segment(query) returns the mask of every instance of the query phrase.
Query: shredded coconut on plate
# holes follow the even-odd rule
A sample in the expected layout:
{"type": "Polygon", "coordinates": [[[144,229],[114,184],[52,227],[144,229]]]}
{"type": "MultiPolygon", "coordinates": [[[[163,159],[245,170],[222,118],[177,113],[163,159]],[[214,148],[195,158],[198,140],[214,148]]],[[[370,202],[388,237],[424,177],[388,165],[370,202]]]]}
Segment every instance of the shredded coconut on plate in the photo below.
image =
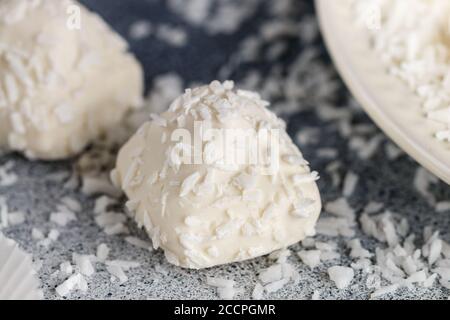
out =
{"type": "Polygon", "coordinates": [[[450,142],[450,98],[447,94],[449,87],[450,52],[448,20],[450,13],[450,5],[447,1],[435,0],[426,1],[422,0],[400,1],[381,0],[374,2],[370,0],[359,0],[354,2],[356,20],[367,26],[367,12],[376,12],[378,17],[378,28],[368,28],[373,48],[380,56],[390,74],[402,80],[421,100],[424,113],[428,119],[442,125],[441,130],[435,133],[436,138],[442,141],[450,142]]]}

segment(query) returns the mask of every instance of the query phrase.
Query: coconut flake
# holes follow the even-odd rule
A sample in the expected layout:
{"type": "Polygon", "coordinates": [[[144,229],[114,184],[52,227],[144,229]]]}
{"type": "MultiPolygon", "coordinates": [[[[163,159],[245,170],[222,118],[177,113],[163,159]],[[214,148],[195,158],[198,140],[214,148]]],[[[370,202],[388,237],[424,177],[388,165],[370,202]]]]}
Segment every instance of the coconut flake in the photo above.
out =
{"type": "Polygon", "coordinates": [[[145,20],[139,20],[132,23],[129,29],[129,33],[130,37],[134,40],[140,40],[146,38],[151,35],[153,29],[152,25],[149,21],[145,20]]]}
{"type": "Polygon", "coordinates": [[[319,177],[318,172],[314,171],[312,171],[312,172],[304,174],[296,174],[292,176],[292,180],[294,184],[295,185],[299,185],[316,181],[320,178],[319,177]]]}
{"type": "Polygon", "coordinates": [[[103,244],[98,245],[96,253],[96,256],[99,261],[105,261],[108,257],[110,250],[108,246],[106,244],[102,243],[103,244]]]}
{"type": "Polygon", "coordinates": [[[312,269],[320,265],[321,261],[320,256],[321,258],[321,251],[319,250],[304,250],[297,252],[298,257],[299,256],[303,263],[310,267],[312,269]]]}
{"type": "Polygon", "coordinates": [[[85,279],[82,274],[78,273],[72,275],[55,289],[58,295],[62,297],[68,296],[73,290],[79,290],[83,292],[83,293],[87,291],[88,287],[87,283],[85,279]]]}
{"type": "Polygon", "coordinates": [[[450,201],[443,201],[436,203],[436,204],[435,208],[437,212],[441,212],[450,211],[450,201]]]}
{"type": "Polygon", "coordinates": [[[8,221],[9,225],[14,226],[19,225],[25,222],[25,214],[22,212],[14,212],[12,213],[8,213],[8,221]]]}
{"type": "Polygon", "coordinates": [[[252,299],[257,300],[261,300],[263,296],[264,291],[264,287],[259,283],[257,283],[254,288],[252,292],[252,299]]]}
{"type": "Polygon", "coordinates": [[[74,253],[73,256],[73,262],[78,268],[80,273],[84,275],[89,277],[93,275],[95,273],[95,269],[91,261],[91,257],[87,255],[81,255],[74,253]]]}
{"type": "Polygon", "coordinates": [[[110,260],[105,262],[105,264],[108,266],[118,266],[124,270],[125,271],[127,271],[133,268],[138,268],[140,265],[140,263],[136,261],[115,260],[110,260]]]}
{"type": "Polygon", "coordinates": [[[126,283],[124,282],[128,281],[128,278],[123,270],[120,266],[114,265],[108,265],[107,264],[106,269],[110,274],[118,279],[120,283],[121,284],[126,283]]]}
{"type": "Polygon", "coordinates": [[[382,296],[396,292],[399,287],[399,285],[397,284],[392,284],[392,285],[381,287],[373,292],[370,296],[371,299],[377,298],[382,296]]]}
{"type": "Polygon", "coordinates": [[[338,289],[345,289],[352,281],[354,276],[354,272],[352,268],[341,266],[335,266],[328,268],[328,274],[330,278],[335,284],[338,289]]]}
{"type": "Polygon", "coordinates": [[[353,220],[355,216],[354,210],[350,206],[345,198],[339,198],[334,201],[333,201],[326,203],[325,208],[327,212],[337,216],[347,218],[351,220],[353,220]]]}
{"type": "Polygon", "coordinates": [[[69,197],[65,197],[61,199],[61,202],[69,209],[74,212],[79,212],[82,210],[82,206],[80,202],[73,198],[69,197]]]}
{"type": "Polygon", "coordinates": [[[125,239],[126,241],[134,246],[151,251],[152,249],[152,244],[146,241],[140,239],[136,237],[131,236],[127,236],[125,239]]]}
{"type": "Polygon", "coordinates": [[[75,214],[75,213],[68,211],[67,212],[63,212],[51,213],[50,216],[50,221],[55,223],[59,225],[60,226],[66,226],[69,222],[78,220],[75,214]]]}
{"type": "Polygon", "coordinates": [[[193,190],[200,178],[200,173],[196,172],[185,178],[181,186],[180,193],[180,197],[183,197],[190,193],[193,190]]]}
{"type": "Polygon", "coordinates": [[[314,290],[313,294],[312,295],[311,300],[321,300],[320,294],[321,296],[321,291],[319,290],[314,290]]]}
{"type": "Polygon", "coordinates": [[[31,235],[34,240],[41,240],[45,238],[45,237],[42,231],[36,228],[32,228],[32,230],[31,235]]]}
{"type": "Polygon", "coordinates": [[[70,262],[66,261],[60,264],[60,270],[61,272],[66,274],[69,275],[73,273],[73,268],[70,262]]]}
{"type": "Polygon", "coordinates": [[[350,171],[346,174],[346,175],[344,179],[343,190],[343,194],[345,197],[349,197],[353,194],[358,182],[359,178],[359,176],[354,173],[350,171]]]}

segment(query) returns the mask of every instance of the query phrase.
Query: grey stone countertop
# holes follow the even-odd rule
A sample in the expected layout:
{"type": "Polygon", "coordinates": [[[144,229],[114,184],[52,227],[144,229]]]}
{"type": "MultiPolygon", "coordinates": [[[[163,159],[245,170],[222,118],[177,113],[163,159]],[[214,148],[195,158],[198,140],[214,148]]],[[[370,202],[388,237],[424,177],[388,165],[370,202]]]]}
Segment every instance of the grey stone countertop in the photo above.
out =
{"type": "MultiPolygon", "coordinates": [[[[428,199],[415,188],[413,182],[419,168],[416,162],[403,153],[395,154],[396,148],[373,123],[352,98],[334,69],[319,34],[312,1],[280,0],[275,1],[245,0],[212,1],[209,15],[196,22],[175,8],[177,1],[151,0],[83,0],[85,4],[102,15],[114,28],[128,39],[131,47],[145,68],[147,89],[152,90],[159,76],[170,73],[179,75],[184,86],[229,78],[236,81],[237,85],[254,89],[273,102],[272,108],[287,122],[289,134],[293,137],[313,169],[319,171],[321,178],[318,182],[324,204],[342,196],[342,181],[348,171],[354,172],[359,178],[355,191],[348,197],[348,201],[358,216],[370,201],[382,202],[385,208],[408,220],[419,246],[424,227],[429,226],[439,231],[443,240],[450,242],[450,211],[436,212],[432,201],[447,201],[450,197],[450,188],[441,181],[430,182],[428,199]],[[129,39],[130,24],[143,19],[150,21],[153,31],[144,39],[129,39]],[[186,42],[175,46],[157,32],[162,25],[178,28],[186,37],[186,42]],[[241,16],[231,18],[233,26],[214,31],[214,25],[220,24],[221,11],[224,7],[241,16]],[[372,142],[375,152],[364,158],[362,147],[372,142]]],[[[217,299],[216,290],[206,284],[206,276],[218,276],[234,279],[242,290],[238,298],[250,298],[260,270],[274,263],[265,257],[198,271],[181,269],[167,263],[161,251],[150,251],[138,248],[125,241],[123,236],[108,236],[96,225],[92,212],[95,198],[86,196],[77,190],[69,191],[50,178],[48,174],[65,173],[70,174],[76,159],[53,163],[27,161],[18,154],[0,156],[0,166],[11,160],[16,164],[11,170],[19,176],[19,181],[11,187],[0,187],[0,195],[6,198],[10,209],[26,212],[26,222],[2,230],[6,236],[15,240],[28,252],[43,263],[38,273],[47,299],[60,299],[54,288],[68,277],[54,273],[63,261],[71,261],[72,253],[95,254],[98,245],[105,242],[111,249],[111,258],[139,261],[140,267],[127,271],[128,281],[123,284],[110,281],[111,276],[100,263],[95,274],[88,279],[89,290],[85,293],[74,291],[66,298],[73,299],[217,299]],[[48,218],[60,199],[67,194],[81,201],[84,207],[77,220],[64,227],[57,227],[48,218]],[[30,237],[33,226],[46,232],[56,227],[62,235],[46,249],[30,237]]],[[[373,291],[365,286],[367,275],[357,270],[352,285],[341,291],[328,279],[327,268],[333,265],[351,265],[345,236],[331,237],[318,234],[317,240],[337,242],[340,260],[326,262],[313,269],[303,264],[295,254],[289,258],[299,273],[300,282],[286,284],[281,290],[263,297],[277,299],[310,299],[315,290],[320,290],[321,299],[367,299],[373,291]]],[[[431,288],[403,288],[384,297],[388,299],[447,299],[450,291],[437,284],[431,288]]],[[[356,235],[371,252],[381,243],[364,234],[358,224],[355,228],[356,235]]],[[[129,221],[131,235],[147,240],[145,233],[129,221]]],[[[291,247],[293,252],[300,250],[301,245],[291,247]]]]}

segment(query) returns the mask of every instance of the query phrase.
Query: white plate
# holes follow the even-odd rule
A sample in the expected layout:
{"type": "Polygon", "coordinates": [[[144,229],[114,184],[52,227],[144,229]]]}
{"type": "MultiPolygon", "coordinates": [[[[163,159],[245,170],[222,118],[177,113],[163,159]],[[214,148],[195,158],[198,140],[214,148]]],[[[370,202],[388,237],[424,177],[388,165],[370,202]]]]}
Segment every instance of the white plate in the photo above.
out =
{"type": "Polygon", "coordinates": [[[33,268],[31,256],[23,251],[18,247],[17,243],[10,239],[5,238],[0,231],[0,300],[38,300],[42,299],[42,292],[39,288],[40,283],[37,278],[36,273],[33,268]]]}
{"type": "Polygon", "coordinates": [[[406,152],[426,168],[435,174],[448,184],[450,184],[450,147],[448,143],[438,141],[433,135],[437,131],[445,129],[444,125],[426,119],[423,115],[419,98],[399,79],[387,73],[386,69],[369,45],[368,32],[362,28],[357,26],[351,9],[350,0],[316,0],[316,9],[318,13],[321,30],[330,53],[337,68],[350,90],[365,110],[381,129],[406,152]]]}

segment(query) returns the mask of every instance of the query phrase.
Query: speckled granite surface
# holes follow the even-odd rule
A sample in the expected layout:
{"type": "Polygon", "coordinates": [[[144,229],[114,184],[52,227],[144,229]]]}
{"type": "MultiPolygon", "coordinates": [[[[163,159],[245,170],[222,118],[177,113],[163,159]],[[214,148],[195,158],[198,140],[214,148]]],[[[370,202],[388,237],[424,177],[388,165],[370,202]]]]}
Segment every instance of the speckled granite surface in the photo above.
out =
{"type": "MultiPolygon", "coordinates": [[[[30,162],[17,155],[0,156],[0,165],[12,159],[17,163],[13,170],[19,175],[20,181],[12,187],[0,189],[0,194],[6,197],[11,210],[27,211],[26,223],[3,230],[5,235],[14,239],[37,259],[43,259],[43,266],[39,272],[46,299],[58,299],[54,288],[64,280],[64,276],[50,277],[62,261],[71,260],[72,252],[94,254],[98,244],[105,243],[112,249],[111,258],[140,261],[141,267],[128,271],[129,281],[122,285],[110,282],[110,276],[102,265],[98,265],[97,273],[89,279],[89,290],[85,295],[74,291],[70,299],[217,299],[215,289],[205,285],[206,276],[224,276],[235,280],[244,291],[238,297],[249,298],[257,277],[258,270],[272,264],[266,257],[200,271],[185,270],[169,265],[160,250],[151,252],[136,248],[124,241],[122,236],[108,236],[95,224],[92,213],[93,199],[76,192],[70,194],[83,202],[83,212],[78,215],[78,220],[65,227],[60,227],[61,237],[47,249],[37,244],[31,237],[31,229],[36,226],[46,232],[55,227],[48,219],[58,200],[68,192],[47,178],[48,173],[70,172],[73,161],[54,163],[30,162]]],[[[356,191],[348,201],[359,212],[371,200],[383,202],[387,208],[408,218],[414,233],[421,235],[424,227],[430,225],[441,232],[443,240],[450,241],[450,212],[437,213],[415,190],[412,182],[418,164],[404,154],[394,161],[387,159],[384,147],[386,138],[375,155],[368,161],[361,160],[352,149],[348,139],[339,134],[337,121],[327,121],[318,116],[314,99],[298,98],[298,109],[283,116],[287,121],[290,134],[294,137],[297,131],[304,127],[320,129],[316,141],[300,146],[313,168],[321,173],[319,184],[324,201],[332,200],[340,196],[341,186],[332,187],[331,178],[324,170],[330,159],[318,155],[317,149],[327,147],[337,148],[337,157],[342,162],[341,175],[350,169],[361,176],[356,191]]],[[[127,35],[130,22],[142,18],[149,18],[154,23],[166,22],[185,28],[188,32],[189,42],[187,47],[174,48],[151,36],[147,40],[131,41],[131,47],[145,66],[148,87],[156,75],[173,71],[179,73],[188,84],[192,82],[206,82],[217,78],[222,65],[227,64],[233,66],[227,76],[239,81],[255,64],[241,61],[230,62],[239,42],[257,31],[267,18],[268,1],[259,1],[256,9],[234,34],[210,36],[202,27],[191,27],[180,17],[169,10],[164,1],[136,0],[119,1],[101,0],[86,0],[85,3],[102,14],[122,34],[127,35]]],[[[315,289],[320,289],[322,298],[366,299],[371,292],[365,287],[365,277],[358,272],[350,288],[340,291],[329,281],[326,271],[331,264],[349,264],[343,239],[337,238],[343,261],[326,263],[313,270],[303,265],[296,256],[290,258],[300,273],[300,281],[297,285],[288,284],[278,292],[265,297],[279,299],[309,299],[315,289]]],[[[307,44],[295,37],[286,37],[287,46],[281,60],[272,61],[262,58],[257,67],[262,73],[278,64],[282,73],[286,71],[299,53],[312,47],[318,48],[318,58],[313,67],[320,65],[326,68],[332,66],[319,39],[307,44]]],[[[403,289],[385,298],[402,299],[446,299],[450,294],[449,290],[436,287],[431,289],[403,289]]],[[[333,80],[339,87],[326,102],[343,109],[349,105],[349,94],[338,78],[333,75],[333,80]]],[[[314,12],[310,1],[293,1],[295,5],[292,10],[294,19],[314,19],[314,12]]],[[[432,192],[438,200],[450,200],[450,188],[442,182],[432,185],[432,192]]],[[[361,111],[356,110],[352,115],[351,124],[372,124],[371,120],[361,111]]],[[[362,239],[365,246],[372,248],[377,244],[362,234],[358,228],[356,235],[362,239]]],[[[145,239],[146,235],[129,222],[131,234],[145,239]]],[[[314,96],[316,87],[310,86],[308,96],[314,96]]],[[[381,133],[375,127],[368,137],[381,133]]],[[[311,70],[316,79],[321,80],[320,75],[311,70]]],[[[322,81],[329,81],[325,75],[322,81]]]]}

